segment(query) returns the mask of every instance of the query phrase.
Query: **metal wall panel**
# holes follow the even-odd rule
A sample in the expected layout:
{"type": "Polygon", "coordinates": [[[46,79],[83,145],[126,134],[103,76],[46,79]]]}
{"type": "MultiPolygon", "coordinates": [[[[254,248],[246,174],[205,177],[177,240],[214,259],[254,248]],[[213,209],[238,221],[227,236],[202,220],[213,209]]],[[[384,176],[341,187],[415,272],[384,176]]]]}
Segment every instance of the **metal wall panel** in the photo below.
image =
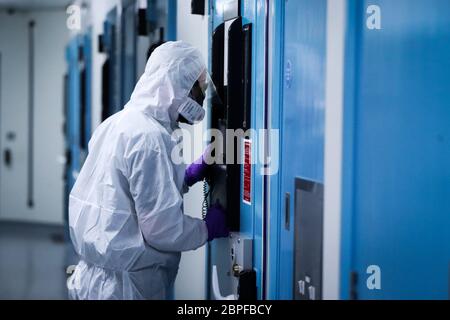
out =
{"type": "Polygon", "coordinates": [[[294,253],[295,257],[294,298],[300,300],[317,300],[322,299],[322,275],[323,235],[323,220],[324,198],[324,185],[301,179],[296,179],[295,184],[295,222],[294,226],[295,238],[294,253]]]}

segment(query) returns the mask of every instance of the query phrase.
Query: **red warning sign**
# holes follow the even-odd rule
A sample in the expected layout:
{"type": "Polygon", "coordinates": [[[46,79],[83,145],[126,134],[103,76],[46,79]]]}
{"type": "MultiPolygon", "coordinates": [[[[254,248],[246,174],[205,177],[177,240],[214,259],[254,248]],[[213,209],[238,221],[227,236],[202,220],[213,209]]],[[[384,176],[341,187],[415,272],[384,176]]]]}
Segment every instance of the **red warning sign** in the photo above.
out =
{"type": "Polygon", "coordinates": [[[244,155],[243,168],[243,202],[247,204],[251,205],[251,174],[252,176],[251,157],[252,143],[250,139],[245,139],[244,142],[244,150],[243,157],[244,155]]]}

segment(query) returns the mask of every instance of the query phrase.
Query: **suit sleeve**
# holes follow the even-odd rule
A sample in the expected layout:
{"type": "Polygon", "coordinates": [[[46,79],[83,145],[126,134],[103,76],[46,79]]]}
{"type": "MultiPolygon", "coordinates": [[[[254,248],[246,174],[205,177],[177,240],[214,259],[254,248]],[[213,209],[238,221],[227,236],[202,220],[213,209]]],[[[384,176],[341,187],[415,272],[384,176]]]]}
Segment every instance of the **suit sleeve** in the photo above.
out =
{"type": "Polygon", "coordinates": [[[182,209],[183,198],[174,181],[172,163],[166,154],[158,150],[143,145],[131,154],[127,161],[129,176],[128,180],[131,194],[133,198],[138,221],[141,231],[148,245],[160,251],[171,252],[180,252],[194,250],[204,245],[207,240],[208,232],[204,221],[183,214],[182,209]]]}

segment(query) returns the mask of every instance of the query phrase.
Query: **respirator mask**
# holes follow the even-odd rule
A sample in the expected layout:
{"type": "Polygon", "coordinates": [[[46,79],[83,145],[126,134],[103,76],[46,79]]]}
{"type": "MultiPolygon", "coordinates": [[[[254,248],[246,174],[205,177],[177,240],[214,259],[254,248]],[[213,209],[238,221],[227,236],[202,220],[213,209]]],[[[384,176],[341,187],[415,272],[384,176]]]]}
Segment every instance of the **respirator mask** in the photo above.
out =
{"type": "Polygon", "coordinates": [[[206,112],[203,106],[206,100],[208,104],[210,100],[219,100],[215,86],[209,74],[205,70],[202,74],[197,81],[196,81],[184,103],[179,106],[178,112],[180,116],[179,121],[192,125],[197,124],[203,120],[206,114],[206,112]]]}

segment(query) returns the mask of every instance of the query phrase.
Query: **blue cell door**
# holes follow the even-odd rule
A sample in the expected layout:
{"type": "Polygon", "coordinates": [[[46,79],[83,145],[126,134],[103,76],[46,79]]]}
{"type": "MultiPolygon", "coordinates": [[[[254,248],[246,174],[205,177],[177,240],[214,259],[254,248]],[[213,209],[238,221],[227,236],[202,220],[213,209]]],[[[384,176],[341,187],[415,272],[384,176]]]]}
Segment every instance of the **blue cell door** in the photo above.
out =
{"type": "Polygon", "coordinates": [[[81,36],[75,36],[70,42],[66,50],[66,58],[68,66],[68,74],[66,84],[66,97],[67,101],[66,108],[66,132],[67,154],[67,165],[66,170],[67,190],[69,193],[73,186],[81,166],[81,147],[82,143],[81,138],[81,133],[80,129],[82,121],[81,113],[82,97],[82,86],[83,70],[81,53],[83,49],[81,36]]]}
{"type": "Polygon", "coordinates": [[[88,143],[91,136],[91,108],[92,60],[91,31],[83,35],[78,35],[72,38],[66,49],[66,60],[68,68],[64,83],[65,97],[65,119],[66,153],[65,187],[66,219],[69,194],[74,185],[88,152],[88,143]]]}
{"type": "Polygon", "coordinates": [[[122,27],[121,29],[122,37],[121,46],[122,44],[121,64],[122,82],[121,86],[122,90],[122,97],[121,102],[124,106],[129,100],[136,84],[137,77],[136,72],[137,54],[136,56],[137,44],[137,18],[136,1],[134,0],[123,1],[122,8],[122,14],[121,19],[122,27]]]}
{"type": "Polygon", "coordinates": [[[147,0],[147,18],[152,27],[152,32],[160,28],[164,28],[163,29],[164,38],[158,40],[171,41],[177,41],[177,0],[147,0]]]}
{"type": "Polygon", "coordinates": [[[325,58],[326,48],[326,0],[299,0],[297,1],[286,1],[284,5],[284,50],[283,65],[284,71],[281,116],[281,181],[279,217],[279,266],[277,279],[270,279],[277,283],[270,285],[276,293],[271,293],[271,298],[286,299],[292,299],[298,278],[294,280],[294,235],[295,191],[296,177],[318,183],[323,183],[324,169],[323,165],[324,161],[325,58]]]}
{"type": "Polygon", "coordinates": [[[101,43],[102,50],[100,50],[106,54],[106,59],[102,68],[102,121],[121,110],[123,106],[122,104],[121,73],[122,69],[121,56],[121,48],[118,44],[120,33],[119,25],[117,21],[118,9],[116,7],[109,11],[104,22],[104,31],[101,43]]]}
{"type": "Polygon", "coordinates": [[[447,299],[449,295],[450,227],[450,2],[446,0],[381,0],[361,1],[350,1],[349,12],[350,40],[347,56],[346,111],[346,156],[344,170],[347,178],[346,201],[344,214],[352,214],[353,238],[351,243],[350,270],[346,270],[342,281],[343,297],[365,299],[447,299]],[[353,286],[348,288],[349,276],[348,272],[353,272],[353,286]]]}
{"type": "MultiPolygon", "coordinates": [[[[211,48],[210,61],[210,69],[217,88],[225,103],[230,103],[230,96],[225,92],[235,92],[230,88],[239,83],[245,83],[244,93],[249,94],[250,98],[241,104],[252,110],[246,116],[246,128],[252,128],[256,132],[264,128],[266,80],[266,15],[268,8],[266,1],[262,0],[240,2],[239,10],[224,12],[222,0],[210,1],[211,26],[210,33],[211,48]],[[239,52],[241,49],[243,54],[242,60],[230,54],[227,67],[221,57],[226,57],[226,52],[239,52]],[[232,77],[240,67],[245,70],[244,74],[232,77]],[[226,76],[228,83],[224,85],[224,73],[228,72],[232,73],[226,76]]],[[[240,175],[237,185],[229,182],[225,183],[220,179],[213,178],[210,185],[215,194],[216,199],[223,200],[214,189],[223,190],[223,196],[237,190],[237,194],[233,194],[232,198],[237,200],[237,216],[234,210],[227,210],[228,215],[235,215],[232,223],[234,233],[245,239],[251,239],[252,247],[252,266],[245,271],[253,270],[255,274],[256,288],[255,294],[258,299],[264,299],[266,295],[264,285],[265,255],[264,212],[263,167],[261,163],[255,163],[250,170],[244,170],[244,166],[231,173],[230,176],[240,175]],[[247,197],[244,201],[244,193],[247,197]],[[245,179],[247,183],[244,188],[245,179]]],[[[218,282],[223,295],[237,294],[237,288],[238,278],[233,276],[232,269],[234,261],[230,257],[240,254],[231,247],[228,239],[217,239],[208,246],[208,274],[212,274],[213,266],[217,266],[218,282]]],[[[262,146],[258,144],[258,139],[262,137],[252,133],[247,143],[249,154],[255,160],[262,146]]],[[[216,120],[223,117],[223,113],[216,112],[224,107],[215,105],[210,114],[210,125],[217,130],[218,124],[226,119],[216,120]]],[[[212,287],[212,277],[208,276],[208,297],[214,298],[212,287]]],[[[240,117],[239,111],[235,116],[240,117]]],[[[251,282],[247,281],[248,287],[251,282]]]]}
{"type": "Polygon", "coordinates": [[[88,149],[88,144],[92,134],[92,29],[90,29],[82,36],[83,46],[83,55],[82,53],[83,67],[81,73],[81,116],[81,120],[80,131],[81,137],[80,141],[83,152],[84,153],[83,158],[87,157],[88,149]]]}

